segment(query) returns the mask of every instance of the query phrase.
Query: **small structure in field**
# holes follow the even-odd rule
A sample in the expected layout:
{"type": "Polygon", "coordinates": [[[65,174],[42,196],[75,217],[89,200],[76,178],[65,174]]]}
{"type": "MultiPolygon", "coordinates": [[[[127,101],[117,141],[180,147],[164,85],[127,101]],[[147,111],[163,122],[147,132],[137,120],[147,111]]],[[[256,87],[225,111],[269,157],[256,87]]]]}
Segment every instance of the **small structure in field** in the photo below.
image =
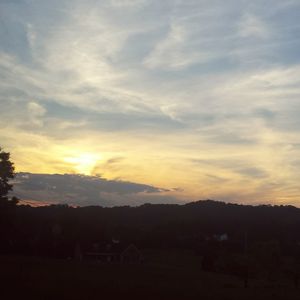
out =
{"type": "Polygon", "coordinates": [[[98,247],[92,251],[86,253],[85,257],[86,259],[104,263],[141,263],[143,259],[141,251],[133,244],[125,246],[120,243],[114,243],[112,244],[107,244],[102,247],[98,247]]]}
{"type": "Polygon", "coordinates": [[[219,242],[223,242],[228,241],[229,238],[227,233],[222,233],[224,234],[214,234],[214,240],[218,241],[219,242]]]}
{"type": "Polygon", "coordinates": [[[140,251],[134,244],[131,244],[123,250],[120,255],[121,261],[121,262],[130,263],[140,263],[142,260],[142,255],[140,251]]]}

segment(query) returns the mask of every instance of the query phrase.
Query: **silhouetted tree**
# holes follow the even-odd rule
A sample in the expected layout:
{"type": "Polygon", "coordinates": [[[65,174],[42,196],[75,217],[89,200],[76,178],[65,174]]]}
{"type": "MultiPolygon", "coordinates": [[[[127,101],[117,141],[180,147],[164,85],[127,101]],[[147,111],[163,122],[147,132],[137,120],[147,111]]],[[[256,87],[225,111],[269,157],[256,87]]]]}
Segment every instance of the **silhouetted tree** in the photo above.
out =
{"type": "Polygon", "coordinates": [[[18,201],[16,197],[12,197],[10,200],[8,196],[9,191],[11,191],[13,187],[14,186],[8,182],[15,177],[14,168],[14,164],[11,162],[10,157],[10,153],[6,152],[3,151],[0,146],[0,207],[3,207],[9,205],[16,205],[18,201]]]}
{"type": "Polygon", "coordinates": [[[3,151],[0,147],[0,246],[1,244],[0,251],[2,252],[9,251],[13,243],[13,233],[15,230],[15,210],[18,199],[15,197],[10,198],[7,194],[12,190],[13,186],[9,181],[15,177],[14,166],[10,159],[10,153],[3,151]]]}

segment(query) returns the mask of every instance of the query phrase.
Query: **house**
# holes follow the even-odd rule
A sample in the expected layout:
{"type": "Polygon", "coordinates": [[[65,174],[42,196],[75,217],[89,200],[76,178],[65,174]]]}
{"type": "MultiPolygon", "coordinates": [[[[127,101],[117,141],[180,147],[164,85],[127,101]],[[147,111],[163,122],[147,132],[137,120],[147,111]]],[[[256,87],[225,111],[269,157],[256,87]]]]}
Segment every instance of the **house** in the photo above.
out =
{"type": "Polygon", "coordinates": [[[227,233],[222,233],[224,234],[216,234],[214,235],[214,239],[219,242],[223,242],[228,240],[229,238],[227,233]]]}
{"type": "Polygon", "coordinates": [[[142,255],[140,251],[134,244],[131,244],[123,250],[120,255],[121,261],[121,262],[126,263],[141,263],[143,259],[142,255]]]}
{"type": "Polygon", "coordinates": [[[141,251],[133,244],[125,245],[118,242],[110,243],[103,246],[99,246],[98,244],[93,246],[93,250],[85,253],[85,259],[105,263],[142,263],[143,257],[141,251]]]}

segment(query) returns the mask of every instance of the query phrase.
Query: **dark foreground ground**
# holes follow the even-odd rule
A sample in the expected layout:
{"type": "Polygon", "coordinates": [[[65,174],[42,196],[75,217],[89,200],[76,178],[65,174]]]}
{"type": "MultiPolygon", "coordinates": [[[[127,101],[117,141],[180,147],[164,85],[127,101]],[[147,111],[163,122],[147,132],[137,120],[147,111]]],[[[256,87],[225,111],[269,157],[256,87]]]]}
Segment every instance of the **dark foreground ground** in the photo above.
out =
{"type": "Polygon", "coordinates": [[[280,280],[269,282],[250,280],[248,289],[243,287],[243,282],[237,277],[222,274],[203,272],[200,265],[200,259],[187,252],[186,253],[169,251],[157,253],[149,251],[145,255],[145,262],[141,264],[104,264],[72,261],[10,256],[0,256],[0,282],[1,286],[0,293],[0,299],[37,299],[41,300],[45,299],[82,299],[86,300],[93,299],[203,299],[256,299],[300,299],[300,290],[295,289],[290,283],[280,280]]]}

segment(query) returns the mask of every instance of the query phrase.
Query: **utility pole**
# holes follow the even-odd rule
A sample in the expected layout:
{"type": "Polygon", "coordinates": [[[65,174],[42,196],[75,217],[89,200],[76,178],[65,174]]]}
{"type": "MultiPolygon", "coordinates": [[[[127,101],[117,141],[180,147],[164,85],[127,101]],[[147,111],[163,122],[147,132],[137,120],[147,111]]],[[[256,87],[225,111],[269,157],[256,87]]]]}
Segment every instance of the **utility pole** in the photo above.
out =
{"type": "Polygon", "coordinates": [[[248,258],[248,236],[247,231],[245,231],[244,236],[244,247],[245,263],[245,268],[244,273],[245,271],[244,278],[244,287],[247,288],[248,286],[248,278],[249,276],[248,271],[249,273],[248,267],[249,269],[248,263],[249,265],[248,258]]]}

